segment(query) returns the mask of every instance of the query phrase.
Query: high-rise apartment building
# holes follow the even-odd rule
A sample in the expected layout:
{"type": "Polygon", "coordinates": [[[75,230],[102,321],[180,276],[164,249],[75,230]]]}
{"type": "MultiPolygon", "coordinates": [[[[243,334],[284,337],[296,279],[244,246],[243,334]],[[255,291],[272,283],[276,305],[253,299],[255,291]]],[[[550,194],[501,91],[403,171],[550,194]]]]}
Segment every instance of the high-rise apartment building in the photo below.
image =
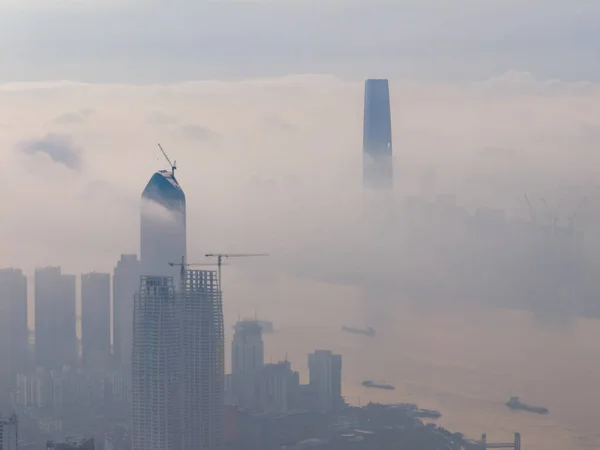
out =
{"type": "Polygon", "coordinates": [[[393,172],[390,100],[388,79],[369,79],[365,81],[363,139],[363,186],[369,189],[391,191],[393,187],[393,172]]]}
{"type": "Polygon", "coordinates": [[[141,274],[151,276],[172,276],[175,282],[175,286],[179,286],[180,271],[178,267],[169,267],[170,262],[179,262],[186,257],[186,204],[184,192],[177,181],[173,172],[162,170],[153,175],[142,193],[141,216],[141,274]]]}
{"type": "Polygon", "coordinates": [[[18,446],[18,421],[17,416],[13,414],[12,416],[6,419],[0,419],[0,450],[17,450],[18,446]]]}
{"type": "Polygon", "coordinates": [[[140,265],[136,254],[122,254],[114,270],[113,281],[113,351],[115,358],[121,365],[126,370],[130,369],[131,365],[133,328],[133,319],[134,297],[139,287],[140,279],[140,265]]]}
{"type": "Polygon", "coordinates": [[[191,270],[185,272],[183,285],[179,296],[181,303],[181,357],[182,364],[181,381],[183,406],[182,411],[182,450],[217,450],[222,449],[224,393],[224,332],[222,302],[216,271],[203,271],[191,270]]]}
{"type": "Polygon", "coordinates": [[[46,445],[46,450],[95,450],[95,442],[93,437],[79,436],[67,437],[63,442],[48,441],[46,445]]]}
{"type": "Polygon", "coordinates": [[[76,314],[76,279],[74,275],[65,275],[61,273],[60,267],[48,267],[36,269],[34,278],[35,284],[34,294],[35,298],[35,342],[36,364],[47,369],[60,368],[64,365],[74,365],[77,361],[76,314]]]}
{"type": "Polygon", "coordinates": [[[181,448],[181,354],[180,329],[181,321],[180,308],[172,277],[142,276],[139,291],[136,295],[134,305],[132,376],[132,399],[133,405],[132,428],[132,450],[177,450],[181,448]]]}
{"type": "Polygon", "coordinates": [[[231,363],[232,369],[232,389],[238,404],[249,408],[254,406],[257,400],[258,385],[264,365],[264,346],[262,338],[262,328],[258,322],[254,320],[244,320],[235,324],[234,329],[234,335],[232,345],[231,363]]]}
{"type": "Polygon", "coordinates": [[[322,410],[326,411],[330,411],[338,409],[343,406],[344,401],[342,395],[341,387],[342,371],[342,356],[334,354],[330,351],[322,350],[317,350],[308,356],[309,376],[309,383],[317,401],[317,407],[322,410]]]}
{"type": "Polygon", "coordinates": [[[89,367],[106,367],[109,361],[111,352],[110,335],[110,274],[104,273],[89,273],[81,275],[81,330],[82,352],[82,362],[89,367]]]}
{"type": "Polygon", "coordinates": [[[290,362],[286,361],[273,364],[266,364],[261,375],[259,389],[259,402],[261,411],[271,414],[283,414],[290,411],[296,406],[299,393],[299,374],[291,369],[290,362]]]}
{"type": "Polygon", "coordinates": [[[27,279],[20,269],[0,269],[0,396],[4,401],[9,391],[15,387],[16,378],[18,373],[24,371],[27,367],[29,358],[27,318],[27,279]]]}

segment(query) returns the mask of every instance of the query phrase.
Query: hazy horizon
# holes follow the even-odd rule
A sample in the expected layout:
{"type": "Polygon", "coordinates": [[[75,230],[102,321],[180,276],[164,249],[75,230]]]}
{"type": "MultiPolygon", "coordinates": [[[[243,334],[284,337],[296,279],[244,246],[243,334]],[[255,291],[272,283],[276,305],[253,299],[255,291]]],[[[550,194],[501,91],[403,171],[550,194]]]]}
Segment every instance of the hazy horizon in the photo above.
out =
{"type": "Polygon", "coordinates": [[[420,0],[326,0],[317,4],[298,0],[138,1],[0,0],[0,53],[4,56],[0,82],[0,186],[4,193],[0,226],[0,267],[22,268],[29,279],[29,302],[32,307],[34,268],[59,265],[67,273],[112,272],[121,254],[140,254],[140,194],[156,170],[170,169],[157,144],[177,163],[176,175],[187,201],[187,262],[206,263],[205,253],[270,253],[270,257],[232,260],[223,271],[225,320],[228,338],[235,319],[254,316],[275,322],[276,335],[266,337],[268,357],[280,359],[290,351],[295,366],[307,374],[303,355],[317,346],[339,351],[348,363],[343,385],[351,399],[414,401],[443,410],[442,424],[455,432],[500,434],[522,431],[526,449],[596,448],[600,440],[592,420],[600,398],[591,393],[600,374],[599,355],[600,271],[600,61],[597,56],[600,3],[588,1],[459,0],[450,5],[420,0]],[[388,197],[374,199],[362,186],[364,79],[389,79],[395,187],[388,197]],[[552,414],[522,420],[506,411],[504,396],[521,394],[550,407],[552,414]],[[383,379],[398,386],[392,397],[366,391],[359,384],[364,377],[383,379]],[[378,337],[368,342],[339,332],[341,324],[376,327],[378,337]]]}

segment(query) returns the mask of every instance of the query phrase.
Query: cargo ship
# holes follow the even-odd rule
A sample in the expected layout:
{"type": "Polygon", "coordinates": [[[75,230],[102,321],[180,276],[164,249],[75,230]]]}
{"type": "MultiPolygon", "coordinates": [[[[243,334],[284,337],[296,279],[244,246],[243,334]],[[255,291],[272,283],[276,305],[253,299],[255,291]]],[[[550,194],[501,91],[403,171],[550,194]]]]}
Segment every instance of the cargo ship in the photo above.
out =
{"type": "Polygon", "coordinates": [[[374,337],[375,335],[375,330],[371,327],[363,328],[365,329],[351,327],[343,326],[342,327],[342,331],[344,332],[362,335],[370,337],[374,337]]]}
{"type": "Polygon", "coordinates": [[[520,401],[519,397],[510,397],[506,404],[510,409],[515,410],[521,410],[539,414],[546,414],[549,412],[547,408],[543,407],[535,406],[526,404],[520,401]]]}
{"type": "Polygon", "coordinates": [[[371,380],[367,380],[362,382],[363,387],[382,389],[387,390],[394,390],[395,388],[394,386],[387,384],[383,384],[377,383],[371,380]]]}

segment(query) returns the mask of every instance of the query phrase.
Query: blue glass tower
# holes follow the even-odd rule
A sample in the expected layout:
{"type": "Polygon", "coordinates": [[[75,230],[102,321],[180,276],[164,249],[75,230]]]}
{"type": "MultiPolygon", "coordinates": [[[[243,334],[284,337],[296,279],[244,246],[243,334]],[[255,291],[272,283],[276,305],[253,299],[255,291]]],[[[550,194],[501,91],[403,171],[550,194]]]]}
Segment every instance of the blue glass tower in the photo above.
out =
{"type": "Polygon", "coordinates": [[[172,276],[175,281],[175,286],[179,286],[179,276],[181,268],[168,266],[170,262],[180,262],[182,257],[186,258],[186,205],[185,194],[176,179],[173,171],[161,170],[153,175],[142,193],[141,220],[141,247],[140,251],[141,269],[141,274],[151,276],[172,276]]]}
{"type": "Polygon", "coordinates": [[[363,186],[369,189],[384,190],[393,190],[393,170],[390,101],[388,79],[368,79],[365,83],[364,110],[363,145],[363,186]]]}

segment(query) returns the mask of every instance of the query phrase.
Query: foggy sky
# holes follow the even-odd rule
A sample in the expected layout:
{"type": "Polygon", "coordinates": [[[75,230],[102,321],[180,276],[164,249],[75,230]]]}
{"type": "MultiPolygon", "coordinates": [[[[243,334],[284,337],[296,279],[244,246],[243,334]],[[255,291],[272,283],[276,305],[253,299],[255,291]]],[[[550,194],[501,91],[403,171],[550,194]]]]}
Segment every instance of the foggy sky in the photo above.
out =
{"type": "MultiPolygon", "coordinates": [[[[198,259],[206,252],[232,251],[271,252],[283,260],[301,261],[306,248],[345,248],[355,238],[362,211],[361,166],[363,82],[346,82],[332,76],[302,75],[226,82],[213,81],[143,86],[72,83],[2,84],[0,94],[0,164],[4,168],[0,183],[4,195],[0,231],[0,266],[17,266],[31,271],[35,265],[61,264],[67,272],[108,271],[123,253],[139,252],[139,196],[153,172],[168,167],[155,143],[159,141],[179,166],[177,176],[187,196],[189,260],[198,259]]],[[[523,192],[550,190],[562,185],[594,183],[600,156],[595,152],[599,133],[600,86],[593,83],[544,80],[525,73],[509,72],[480,83],[437,83],[391,80],[397,204],[416,191],[421,170],[432,166],[438,171],[440,192],[457,192],[458,202],[473,210],[476,205],[507,208],[510,215],[528,216],[523,192]]]]}
{"type": "Polygon", "coordinates": [[[95,82],[163,83],[210,78],[244,78],[250,76],[278,76],[293,73],[330,73],[346,78],[358,79],[371,76],[405,77],[432,80],[481,80],[509,70],[531,72],[540,77],[574,80],[597,80],[600,69],[596,48],[599,37],[600,4],[589,0],[530,0],[526,2],[515,0],[459,0],[445,6],[444,2],[416,0],[329,0],[317,2],[294,0],[238,0],[149,2],[137,0],[119,1],[81,1],[1,0],[0,5],[0,53],[4,56],[0,81],[39,81],[71,79],[95,82]]]}

